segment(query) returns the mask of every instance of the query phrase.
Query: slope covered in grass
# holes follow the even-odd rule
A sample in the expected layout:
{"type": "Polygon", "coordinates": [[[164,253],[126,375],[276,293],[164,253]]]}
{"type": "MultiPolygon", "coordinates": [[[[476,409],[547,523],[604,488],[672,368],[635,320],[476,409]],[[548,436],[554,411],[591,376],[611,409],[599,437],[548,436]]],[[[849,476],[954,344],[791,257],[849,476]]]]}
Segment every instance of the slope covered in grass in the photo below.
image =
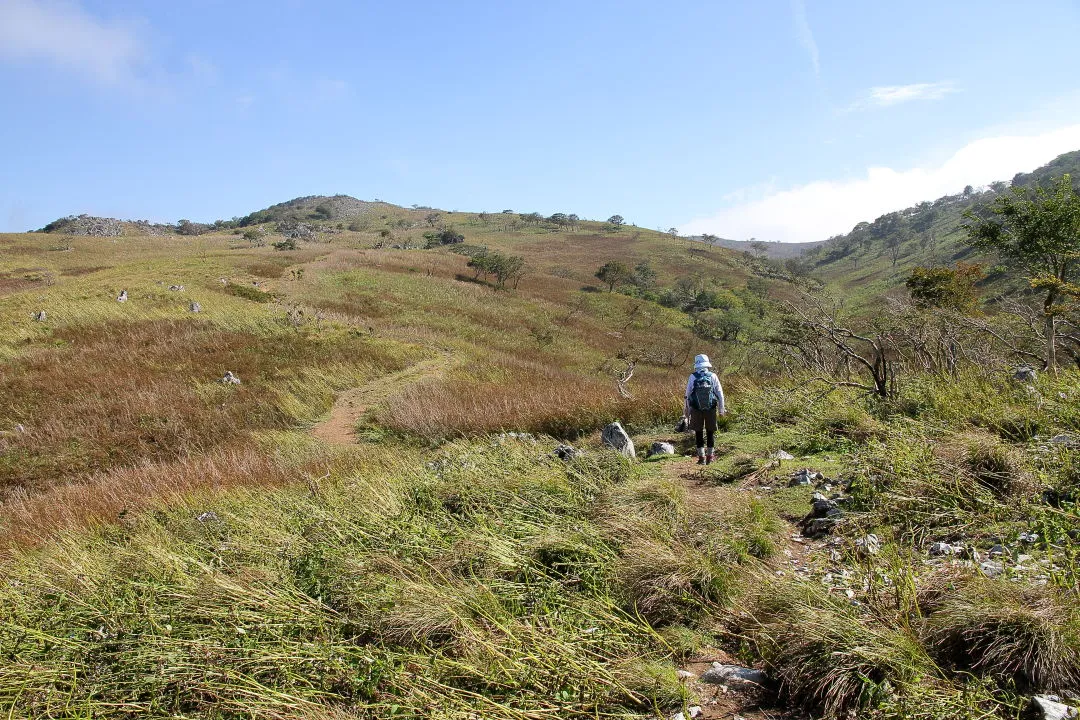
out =
{"type": "MultiPolygon", "coordinates": [[[[776,301],[805,299],[803,281],[761,261],[640,229],[583,222],[570,227],[514,216],[366,206],[361,216],[309,219],[321,233],[290,251],[225,231],[192,237],[61,238],[46,233],[0,236],[0,392],[0,706],[13,717],[665,717],[702,701],[708,716],[807,713],[815,717],[1016,718],[1034,693],[1080,694],[1080,619],[1077,615],[1080,382],[1075,371],[1018,383],[1008,369],[1016,354],[980,340],[958,364],[927,370],[903,364],[888,398],[876,398],[822,376],[846,366],[809,337],[798,336],[817,370],[800,370],[760,341],[787,312],[776,301]],[[597,430],[611,420],[623,420],[643,452],[656,439],[689,451],[692,439],[672,433],[689,362],[698,351],[710,353],[722,373],[730,405],[715,466],[700,468],[684,456],[625,459],[599,446],[597,430]],[[760,667],[770,679],[757,699],[717,693],[676,671],[718,659],[760,667]],[[524,257],[528,274],[501,290],[467,263],[481,249],[524,257]],[[608,261],[620,261],[628,275],[610,293],[594,275],[608,261]],[[350,418],[328,444],[313,429],[329,417],[350,418]],[[450,227],[465,240],[445,246],[424,235],[450,227]],[[569,439],[585,453],[563,460],[554,449],[569,439]],[[334,404],[362,402],[334,417],[334,404]]],[[[310,198],[274,210],[311,214],[310,198]]]]}

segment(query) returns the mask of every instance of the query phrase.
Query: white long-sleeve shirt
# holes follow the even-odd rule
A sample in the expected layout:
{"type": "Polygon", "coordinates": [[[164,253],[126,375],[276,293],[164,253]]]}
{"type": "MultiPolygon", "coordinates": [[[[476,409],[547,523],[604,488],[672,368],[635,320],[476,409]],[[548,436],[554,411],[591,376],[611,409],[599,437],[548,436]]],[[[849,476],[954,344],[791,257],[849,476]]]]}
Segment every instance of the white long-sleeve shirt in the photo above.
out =
{"type": "MultiPolygon", "coordinates": [[[[715,373],[710,372],[712,383],[712,395],[717,401],[717,413],[721,415],[726,412],[724,395],[722,387],[718,377],[715,373]]],[[[688,379],[686,391],[684,397],[684,409],[688,415],[692,406],[690,400],[693,390],[695,376],[692,372],[688,379]]]]}

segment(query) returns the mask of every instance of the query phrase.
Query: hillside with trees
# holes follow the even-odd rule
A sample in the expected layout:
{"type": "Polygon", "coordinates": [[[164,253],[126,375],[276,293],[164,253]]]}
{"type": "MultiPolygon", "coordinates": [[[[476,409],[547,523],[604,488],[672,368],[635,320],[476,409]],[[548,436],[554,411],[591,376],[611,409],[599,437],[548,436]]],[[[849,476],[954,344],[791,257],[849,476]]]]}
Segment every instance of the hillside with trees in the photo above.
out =
{"type": "Polygon", "coordinates": [[[803,256],[821,277],[853,289],[866,298],[879,297],[902,285],[907,273],[919,266],[951,265],[960,262],[985,264],[987,272],[984,284],[1008,280],[1008,267],[999,263],[996,257],[980,254],[978,249],[966,243],[965,213],[983,214],[991,204],[1014,188],[1033,188],[1038,185],[1046,186],[1055,178],[1070,174],[1076,187],[1080,187],[1080,150],[1063,155],[1030,173],[1017,173],[1010,182],[999,181],[979,189],[968,186],[959,194],[946,196],[882,216],[874,220],[860,223],[849,233],[831,238],[824,245],[810,250],[803,256]]]}

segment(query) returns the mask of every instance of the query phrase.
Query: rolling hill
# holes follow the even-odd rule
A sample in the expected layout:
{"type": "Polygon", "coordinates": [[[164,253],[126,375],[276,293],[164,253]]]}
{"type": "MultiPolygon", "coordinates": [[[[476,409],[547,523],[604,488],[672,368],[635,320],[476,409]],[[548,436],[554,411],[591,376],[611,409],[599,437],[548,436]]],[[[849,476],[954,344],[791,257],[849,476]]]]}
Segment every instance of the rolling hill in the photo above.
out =
{"type": "Polygon", "coordinates": [[[961,260],[955,225],[963,208],[993,197],[990,191],[940,200],[867,224],[811,253],[818,279],[803,264],[563,214],[450,212],[335,196],[300,197],[230,221],[163,228],[98,218],[65,219],[44,232],[0,235],[0,704],[11,717],[320,718],[705,718],[1016,718],[1054,694],[1072,704],[1080,694],[1078,455],[1080,373],[1004,372],[1031,350],[1025,338],[995,344],[992,314],[924,312],[877,331],[878,313],[848,313],[838,331],[817,290],[879,302],[914,262],[961,260]],[[711,464],[696,464],[696,438],[675,430],[693,357],[708,353],[728,398],[711,464]],[[936,234],[936,246],[904,239],[895,266],[883,252],[898,225],[936,234]],[[614,449],[600,435],[615,420],[637,446],[614,449]],[[890,372],[883,394],[866,393],[867,368],[890,372]]]}

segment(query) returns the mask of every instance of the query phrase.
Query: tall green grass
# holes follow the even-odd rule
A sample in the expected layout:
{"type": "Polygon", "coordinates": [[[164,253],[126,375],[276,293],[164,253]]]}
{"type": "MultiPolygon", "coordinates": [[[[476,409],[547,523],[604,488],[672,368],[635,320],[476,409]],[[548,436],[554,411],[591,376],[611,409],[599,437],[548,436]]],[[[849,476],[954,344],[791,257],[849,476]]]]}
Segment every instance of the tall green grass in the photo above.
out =
{"type": "Polygon", "coordinates": [[[679,706],[686,693],[674,676],[673,651],[655,628],[667,622],[688,622],[714,611],[729,597],[717,579],[734,580],[738,564],[723,567],[719,533],[705,544],[685,524],[691,513],[676,494],[649,508],[636,502],[651,484],[615,454],[596,453],[567,464],[549,455],[553,442],[501,441],[452,443],[424,468],[388,452],[333,451],[313,443],[294,447],[313,467],[324,461],[329,474],[291,489],[204,494],[89,533],[71,532],[36,550],[14,550],[0,580],[0,649],[6,660],[0,672],[0,704],[18,714],[40,716],[143,714],[221,717],[303,717],[346,710],[372,717],[414,717],[461,713],[503,718],[640,716],[679,706]],[[650,568],[658,560],[626,533],[628,516],[654,549],[665,551],[663,583],[650,568]],[[661,598],[679,613],[654,613],[661,598]]]}

